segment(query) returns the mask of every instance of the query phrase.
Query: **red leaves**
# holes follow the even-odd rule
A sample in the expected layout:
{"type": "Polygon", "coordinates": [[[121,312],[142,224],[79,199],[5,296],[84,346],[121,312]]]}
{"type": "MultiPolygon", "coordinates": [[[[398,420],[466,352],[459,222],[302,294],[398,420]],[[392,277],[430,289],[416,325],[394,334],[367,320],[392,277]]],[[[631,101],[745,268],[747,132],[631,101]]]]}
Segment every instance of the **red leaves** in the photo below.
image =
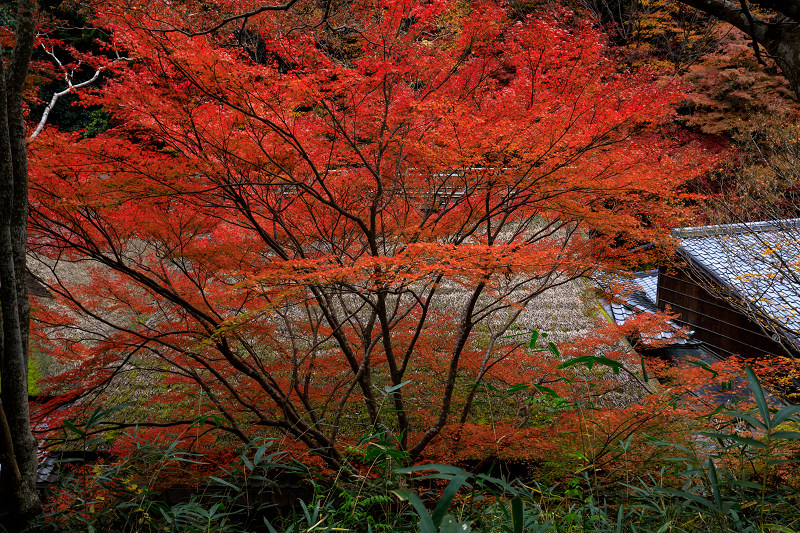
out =
{"type": "MultiPolygon", "coordinates": [[[[601,269],[613,269],[640,255],[610,245],[616,238],[661,240],[680,198],[680,185],[709,166],[711,158],[694,142],[678,142],[660,130],[679,94],[674,87],[656,87],[642,74],[621,73],[605,55],[605,38],[585,23],[565,28],[546,13],[512,25],[495,4],[466,7],[440,2],[385,1],[349,15],[360,50],[335,50],[323,27],[279,32],[273,17],[253,17],[242,30],[225,29],[193,37],[170,29],[193,21],[185,6],[138,6],[128,14],[111,5],[101,16],[137,61],[106,87],[102,100],[119,125],[94,139],[80,141],[54,133],[34,151],[32,239],[39,255],[87,259],[100,267],[91,281],[65,280],[61,296],[96,334],[88,358],[116,358],[119,369],[134,365],[145,373],[171,372],[174,379],[158,396],[176,399],[190,390],[204,393],[228,431],[243,439],[259,427],[284,432],[324,454],[330,465],[341,465],[340,442],[377,425],[391,425],[414,457],[451,421],[456,408],[472,413],[464,383],[489,379],[499,383],[529,372],[552,373],[555,362],[542,362],[499,340],[538,293],[601,269]],[[375,389],[375,383],[391,384],[384,398],[375,389]]],[[[213,4],[211,11],[243,8],[213,4]]]]}

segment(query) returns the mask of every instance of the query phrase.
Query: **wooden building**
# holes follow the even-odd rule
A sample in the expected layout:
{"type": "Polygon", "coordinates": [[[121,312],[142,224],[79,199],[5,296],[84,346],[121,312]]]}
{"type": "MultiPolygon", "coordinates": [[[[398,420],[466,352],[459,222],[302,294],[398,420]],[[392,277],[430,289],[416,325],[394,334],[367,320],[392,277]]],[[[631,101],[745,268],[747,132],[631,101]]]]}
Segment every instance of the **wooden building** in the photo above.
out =
{"type": "Polygon", "coordinates": [[[746,357],[758,357],[766,354],[783,355],[800,355],[800,246],[800,219],[778,221],[685,228],[673,231],[673,236],[680,240],[679,255],[682,262],[676,267],[662,267],[659,271],[657,290],[657,305],[660,310],[668,309],[679,315],[677,322],[693,329],[695,338],[722,356],[736,354],[746,357]]]}

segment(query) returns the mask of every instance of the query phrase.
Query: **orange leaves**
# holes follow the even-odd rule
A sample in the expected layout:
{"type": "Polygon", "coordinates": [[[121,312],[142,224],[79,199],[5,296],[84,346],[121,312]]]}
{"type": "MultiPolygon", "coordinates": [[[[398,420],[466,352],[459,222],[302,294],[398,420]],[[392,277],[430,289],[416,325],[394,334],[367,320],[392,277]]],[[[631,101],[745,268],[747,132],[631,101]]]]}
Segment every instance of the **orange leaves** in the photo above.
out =
{"type": "MultiPolygon", "coordinates": [[[[134,366],[161,388],[157,396],[178,405],[190,394],[203,394],[227,430],[241,439],[257,430],[286,433],[333,465],[342,465],[341,443],[376,427],[390,427],[413,458],[458,417],[473,425],[475,440],[488,435],[471,387],[482,382],[511,385],[521,374],[543,387],[562,375],[557,361],[540,358],[504,338],[510,328],[530,329],[518,318],[539,294],[602,269],[612,270],[642,257],[623,243],[662,238],[682,183],[709,166],[711,158],[691,139],[673,139],[659,129],[678,94],[674,87],[657,87],[643,74],[623,73],[606,55],[605,38],[589,25],[576,21],[567,28],[546,12],[512,24],[498,5],[385,0],[359,3],[359,10],[331,15],[350,18],[337,38],[323,25],[293,24],[292,16],[253,16],[243,25],[192,36],[175,30],[210,23],[212,15],[245,9],[241,2],[212,2],[197,14],[188,5],[134,3],[128,13],[108,4],[100,15],[136,60],[109,84],[99,100],[115,116],[115,127],[95,139],[79,140],[50,131],[33,153],[32,241],[42,256],[80,258],[98,266],[92,278],[66,280],[60,297],[95,335],[81,357],[121,372],[134,366]],[[335,48],[347,36],[348,50],[335,48]]],[[[510,415],[496,425],[515,426],[510,415]]]]}

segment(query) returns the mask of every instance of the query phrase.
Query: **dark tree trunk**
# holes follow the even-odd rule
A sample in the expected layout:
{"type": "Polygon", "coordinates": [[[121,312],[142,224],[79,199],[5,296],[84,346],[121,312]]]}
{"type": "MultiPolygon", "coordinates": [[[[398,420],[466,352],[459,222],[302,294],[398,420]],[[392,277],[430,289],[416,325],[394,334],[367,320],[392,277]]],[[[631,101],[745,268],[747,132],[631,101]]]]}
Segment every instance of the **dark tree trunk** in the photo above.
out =
{"type": "Polygon", "coordinates": [[[25,126],[23,112],[23,90],[35,36],[37,7],[35,0],[19,0],[14,47],[7,62],[0,65],[0,304],[2,308],[2,351],[0,355],[0,459],[2,466],[0,473],[0,511],[3,525],[11,531],[22,529],[30,519],[42,511],[35,486],[37,467],[37,445],[31,431],[28,401],[28,341],[29,307],[26,274],[26,255],[28,195],[25,126]]]}
{"type": "Polygon", "coordinates": [[[736,0],[679,0],[685,4],[696,8],[732,25],[750,36],[756,44],[753,48],[763,47],[763,51],[776,62],[798,98],[800,98],[800,0],[754,0],[750,1],[736,0]],[[751,5],[762,9],[758,14],[749,11],[751,5]],[[766,18],[762,13],[767,13],[766,18]]]}

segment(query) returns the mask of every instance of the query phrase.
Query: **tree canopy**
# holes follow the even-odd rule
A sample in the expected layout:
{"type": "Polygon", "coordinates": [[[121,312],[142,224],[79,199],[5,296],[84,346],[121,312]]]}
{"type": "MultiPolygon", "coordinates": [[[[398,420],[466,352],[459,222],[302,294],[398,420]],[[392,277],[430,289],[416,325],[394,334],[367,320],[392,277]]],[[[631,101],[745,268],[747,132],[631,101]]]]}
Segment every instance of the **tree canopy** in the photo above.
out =
{"type": "MultiPolygon", "coordinates": [[[[635,243],[660,240],[681,215],[682,184],[706,170],[715,158],[698,140],[667,125],[682,91],[674,84],[656,85],[647,72],[618,72],[603,35],[565,9],[539,12],[514,23],[496,4],[401,1],[352,3],[326,13],[254,14],[237,19],[236,26],[211,24],[193,5],[152,2],[101,5],[97,22],[113,29],[114,43],[132,59],[90,102],[103,104],[117,126],[89,140],[46,130],[34,149],[32,248],[52,270],[51,289],[72,310],[44,318],[45,323],[92,330],[92,344],[65,345],[64,357],[81,358],[79,389],[94,390],[127,366],[170,376],[155,393],[187,425],[196,420],[191,410],[179,414],[188,394],[203,393],[209,403],[207,422],[248,441],[260,427],[281,430],[323,457],[333,467],[342,468],[343,424],[391,428],[399,437],[398,447],[415,459],[446,425],[469,419],[474,387],[484,379],[506,382],[537,367],[536,358],[502,340],[522,310],[541,293],[576,278],[642,260],[635,243]],[[60,264],[72,261],[92,274],[86,283],[59,282],[60,264]],[[374,385],[386,385],[386,405],[374,385]]],[[[232,7],[213,4],[211,22],[232,7]]],[[[60,349],[46,333],[48,349],[60,349]]]]}
{"type": "MultiPolygon", "coordinates": [[[[370,469],[365,441],[397,464],[475,458],[477,449],[511,450],[520,461],[557,449],[552,423],[584,443],[575,472],[610,470],[628,457],[632,438],[691,413],[674,405],[711,369],[647,362],[619,341],[659,338],[668,315],[643,313],[621,327],[585,316],[598,326],[559,349],[528,317],[564,286],[595,303],[583,280],[601,277],[614,285],[629,272],[665,264],[674,247],[670,228],[710,221],[724,208],[747,221],[780,206],[782,216],[796,210],[793,130],[783,127],[797,89],[794,4],[763,1],[536,2],[508,5],[490,0],[301,0],[258,5],[238,0],[100,0],[57,8],[71,23],[46,19],[31,2],[20,0],[19,13],[0,39],[11,52],[2,64],[4,158],[0,199],[0,283],[3,332],[0,485],[19,530],[39,508],[34,489],[37,459],[31,424],[48,445],[65,446],[67,431],[85,441],[92,423],[122,458],[139,442],[114,430],[133,428],[146,439],[165,436],[210,458],[268,437],[304,461],[360,479],[370,469]],[[46,286],[54,300],[34,303],[31,351],[61,367],[28,414],[28,278],[31,274],[46,286]],[[663,395],[652,389],[646,366],[668,379],[663,395]]],[[[730,378],[731,363],[709,371],[730,378]]]]}

